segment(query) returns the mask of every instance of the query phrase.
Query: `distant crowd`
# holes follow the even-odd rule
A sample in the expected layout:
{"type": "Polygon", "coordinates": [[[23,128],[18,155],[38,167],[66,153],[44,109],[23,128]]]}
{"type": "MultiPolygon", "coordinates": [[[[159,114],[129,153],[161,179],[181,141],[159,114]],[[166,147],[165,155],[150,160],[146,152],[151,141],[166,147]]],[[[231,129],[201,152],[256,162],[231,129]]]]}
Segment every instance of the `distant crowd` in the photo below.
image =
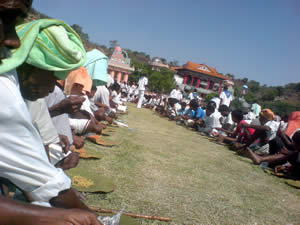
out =
{"type": "Polygon", "coordinates": [[[192,91],[186,90],[181,90],[178,86],[171,91],[169,95],[162,95],[154,93],[148,93],[144,95],[144,87],[147,82],[147,77],[143,77],[139,80],[137,88],[134,84],[128,88],[129,92],[123,91],[129,96],[128,101],[137,102],[137,108],[143,107],[150,109],[156,112],[162,117],[166,117],[171,121],[175,121],[177,125],[185,126],[197,132],[204,136],[208,136],[218,144],[228,145],[230,150],[236,151],[236,153],[250,158],[254,164],[260,165],[264,168],[269,167],[274,169],[276,173],[283,173],[288,177],[295,179],[300,179],[300,111],[293,112],[289,115],[285,115],[281,117],[277,115],[270,109],[261,109],[261,105],[254,103],[247,111],[239,109],[231,110],[231,103],[233,99],[233,93],[228,90],[228,86],[224,85],[220,95],[211,99],[206,104],[199,95],[196,89],[192,91]],[[141,84],[142,92],[138,88],[141,84]]]}

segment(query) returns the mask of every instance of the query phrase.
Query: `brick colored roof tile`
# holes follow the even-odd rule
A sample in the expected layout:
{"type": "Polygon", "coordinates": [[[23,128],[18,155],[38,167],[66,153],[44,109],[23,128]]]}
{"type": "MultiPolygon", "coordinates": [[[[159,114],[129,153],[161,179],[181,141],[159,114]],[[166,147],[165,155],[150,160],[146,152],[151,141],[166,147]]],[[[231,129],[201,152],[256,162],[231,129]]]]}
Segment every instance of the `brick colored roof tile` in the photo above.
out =
{"type": "Polygon", "coordinates": [[[183,67],[173,68],[176,70],[182,69],[186,69],[192,71],[201,73],[212,76],[225,80],[228,80],[228,78],[218,73],[215,68],[210,67],[205,64],[199,64],[188,61],[183,67]]]}

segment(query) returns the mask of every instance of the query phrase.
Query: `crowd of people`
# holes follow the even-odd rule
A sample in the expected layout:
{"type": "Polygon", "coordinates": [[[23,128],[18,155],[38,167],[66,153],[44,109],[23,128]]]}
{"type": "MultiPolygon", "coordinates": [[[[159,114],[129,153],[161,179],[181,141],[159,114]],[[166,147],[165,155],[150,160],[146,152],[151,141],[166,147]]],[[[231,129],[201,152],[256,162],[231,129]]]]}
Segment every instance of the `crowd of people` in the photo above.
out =
{"type": "Polygon", "coordinates": [[[82,42],[78,35],[70,26],[63,22],[55,19],[46,19],[36,20],[26,23],[21,22],[28,12],[32,4],[32,0],[5,0],[0,2],[0,106],[0,134],[2,139],[0,146],[0,224],[12,224],[63,225],[67,224],[86,225],[97,225],[101,224],[96,215],[81,201],[83,195],[71,187],[71,180],[63,171],[76,167],[79,160],[79,154],[72,150],[81,149],[84,145],[84,136],[90,133],[101,134],[104,129],[118,118],[118,113],[126,111],[126,106],[122,103],[121,85],[113,81],[107,73],[108,59],[103,53],[96,49],[86,52],[82,42]]]}
{"type": "Polygon", "coordinates": [[[275,115],[271,109],[261,109],[261,106],[256,103],[252,104],[248,110],[243,110],[239,109],[231,110],[231,103],[234,97],[225,84],[220,95],[212,98],[206,103],[198,94],[196,89],[192,91],[188,90],[180,90],[179,86],[172,90],[169,95],[160,95],[153,93],[146,94],[142,102],[143,107],[148,108],[156,112],[163,117],[167,117],[171,121],[176,121],[177,125],[185,126],[203,135],[208,137],[218,144],[228,145],[230,150],[236,151],[236,153],[250,158],[254,164],[260,165],[264,168],[269,167],[274,169],[276,173],[284,173],[286,177],[294,179],[300,179],[300,112],[296,111],[282,117],[275,115]]]}
{"type": "Polygon", "coordinates": [[[232,95],[225,86],[219,98],[214,98],[205,105],[195,89],[192,93],[183,92],[177,87],[168,95],[146,94],[148,79],[146,74],[142,75],[137,84],[124,82],[118,83],[107,74],[108,58],[103,53],[96,49],[86,52],[78,35],[64,22],[53,19],[44,19],[15,25],[26,15],[32,4],[32,0],[2,0],[0,4],[0,119],[0,133],[1,137],[0,150],[0,223],[10,225],[14,224],[59,225],[71,224],[82,225],[96,225],[101,224],[94,213],[81,201],[79,193],[71,187],[71,181],[64,171],[77,166],[79,159],[78,153],[72,150],[84,147],[84,136],[90,133],[101,134],[108,124],[114,123],[119,113],[127,111],[126,102],[136,102],[138,108],[145,107],[155,111],[161,115],[175,121],[179,125],[183,125],[214,138],[220,143],[230,143],[232,149],[248,156],[257,164],[264,162],[279,169],[291,171],[295,175],[299,171],[298,166],[300,159],[298,152],[300,148],[299,112],[294,112],[287,118],[278,119],[270,109],[259,110],[258,105],[246,115],[240,110],[230,110],[232,95]],[[16,192],[11,200],[9,191],[12,187],[16,192]]]}

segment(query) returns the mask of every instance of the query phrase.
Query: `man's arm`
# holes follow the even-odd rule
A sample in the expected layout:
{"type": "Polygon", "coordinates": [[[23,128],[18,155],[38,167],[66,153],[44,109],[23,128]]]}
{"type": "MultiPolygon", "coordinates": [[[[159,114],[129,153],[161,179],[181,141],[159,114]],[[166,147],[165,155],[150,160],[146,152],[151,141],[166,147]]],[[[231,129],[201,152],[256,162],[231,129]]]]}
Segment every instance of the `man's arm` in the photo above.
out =
{"type": "Polygon", "coordinates": [[[104,104],[102,104],[100,103],[95,101],[94,103],[96,103],[94,104],[100,108],[102,108],[102,107],[107,109],[108,108],[110,107],[104,104]]]}
{"type": "Polygon", "coordinates": [[[69,210],[63,209],[49,208],[32,205],[27,204],[18,202],[4,197],[0,196],[0,224],[13,225],[17,225],[21,224],[26,225],[33,225],[31,224],[40,225],[99,225],[101,224],[97,219],[96,215],[87,211],[75,209],[69,210]]]}
{"type": "Polygon", "coordinates": [[[243,123],[239,126],[242,128],[250,128],[261,131],[269,131],[270,129],[271,128],[267,126],[257,125],[253,125],[245,123],[243,123]]]}
{"type": "Polygon", "coordinates": [[[52,117],[53,117],[66,113],[70,114],[75,112],[79,110],[82,104],[85,100],[84,97],[76,96],[71,96],[63,100],[59,103],[49,108],[49,112],[51,116],[52,117]]]}

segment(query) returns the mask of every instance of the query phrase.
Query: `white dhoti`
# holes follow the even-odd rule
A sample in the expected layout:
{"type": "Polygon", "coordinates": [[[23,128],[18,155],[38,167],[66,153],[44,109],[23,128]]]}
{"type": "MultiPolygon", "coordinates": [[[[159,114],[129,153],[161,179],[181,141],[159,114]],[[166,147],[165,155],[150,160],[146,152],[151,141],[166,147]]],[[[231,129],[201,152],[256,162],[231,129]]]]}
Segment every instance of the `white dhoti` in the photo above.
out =
{"type": "Polygon", "coordinates": [[[139,90],[138,101],[137,108],[141,108],[144,97],[144,90],[139,90]]]}
{"type": "Polygon", "coordinates": [[[117,109],[122,112],[126,112],[127,110],[127,106],[122,105],[118,105],[118,108],[117,109]]]}
{"type": "Polygon", "coordinates": [[[65,158],[70,154],[73,152],[69,151],[65,154],[63,151],[62,147],[58,144],[50,144],[49,147],[49,151],[50,161],[52,165],[55,165],[60,161],[65,158]]]}
{"type": "Polygon", "coordinates": [[[83,134],[85,133],[88,126],[91,121],[92,120],[82,119],[76,119],[70,118],[69,120],[71,128],[74,132],[76,134],[83,134]]]}

